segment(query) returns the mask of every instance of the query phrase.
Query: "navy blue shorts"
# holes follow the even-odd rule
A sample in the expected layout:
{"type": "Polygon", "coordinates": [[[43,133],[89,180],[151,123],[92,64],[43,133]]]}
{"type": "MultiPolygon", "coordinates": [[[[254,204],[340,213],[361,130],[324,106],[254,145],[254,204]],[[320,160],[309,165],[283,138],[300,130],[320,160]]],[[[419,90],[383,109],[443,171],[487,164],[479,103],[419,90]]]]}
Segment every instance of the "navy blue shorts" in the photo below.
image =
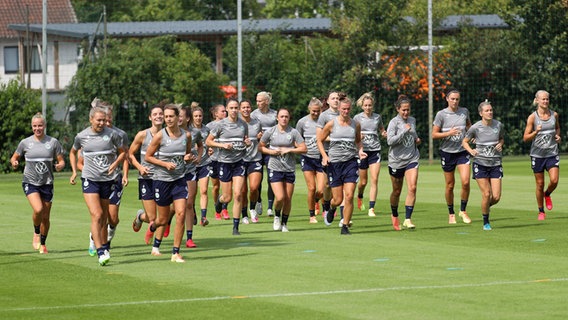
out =
{"type": "Polygon", "coordinates": [[[531,167],[533,171],[533,173],[542,173],[546,170],[547,171],[551,168],[555,167],[559,167],[559,165],[560,159],[558,155],[554,156],[545,158],[541,158],[531,157],[531,167]]]}
{"type": "Polygon", "coordinates": [[[409,164],[406,167],[398,169],[395,169],[389,166],[389,174],[394,177],[397,178],[403,178],[405,174],[406,170],[414,169],[419,167],[419,163],[417,162],[413,162],[409,164]]]}
{"type": "Polygon", "coordinates": [[[151,179],[138,179],[139,200],[154,200],[153,185],[153,180],[151,179]]]}
{"type": "Polygon", "coordinates": [[[321,162],[321,158],[311,158],[304,155],[301,156],[301,160],[300,162],[302,171],[309,171],[324,172],[323,166],[322,166],[321,162]]]}
{"type": "Polygon", "coordinates": [[[184,175],[184,178],[186,182],[191,181],[197,181],[197,176],[196,171],[191,171],[193,172],[189,172],[184,175]]]}
{"type": "Polygon", "coordinates": [[[209,170],[209,174],[210,178],[215,179],[219,179],[219,162],[215,161],[212,161],[208,166],[209,170]]]}
{"type": "Polygon", "coordinates": [[[115,205],[120,205],[121,199],[123,192],[123,188],[122,181],[123,175],[119,174],[115,180],[114,182],[114,186],[110,197],[110,204],[115,205]]]}
{"type": "Polygon", "coordinates": [[[39,193],[42,200],[42,201],[47,202],[52,202],[53,196],[53,189],[54,189],[52,184],[38,186],[27,183],[22,183],[22,187],[24,192],[26,196],[33,193],[39,193]]]}
{"type": "Polygon", "coordinates": [[[247,176],[253,173],[257,172],[262,174],[263,170],[263,166],[262,165],[261,160],[257,161],[244,162],[245,170],[245,175],[247,176]]]}
{"type": "Polygon", "coordinates": [[[359,169],[364,169],[364,170],[368,169],[370,164],[373,164],[380,163],[381,159],[380,151],[364,151],[367,155],[367,157],[363,159],[360,160],[359,165],[359,169]]]}
{"type": "Polygon", "coordinates": [[[188,191],[186,182],[185,178],[181,178],[174,181],[165,181],[155,180],[153,181],[154,193],[155,200],[157,205],[162,206],[168,206],[176,200],[181,199],[188,199],[188,191]]]}
{"type": "Polygon", "coordinates": [[[95,181],[83,178],[81,178],[82,184],[83,193],[95,193],[100,195],[100,199],[110,199],[112,193],[115,187],[115,181],[95,181]]]}
{"type": "Polygon", "coordinates": [[[489,167],[478,164],[474,162],[473,165],[473,178],[476,179],[481,179],[485,178],[494,179],[501,179],[503,176],[503,172],[502,167],[501,165],[497,166],[489,167]]]}
{"type": "Polygon", "coordinates": [[[358,158],[353,158],[343,162],[333,163],[329,163],[327,171],[328,175],[329,187],[336,187],[341,186],[346,183],[357,183],[359,179],[358,166],[358,158]]]}
{"type": "Polygon", "coordinates": [[[441,165],[444,172],[454,172],[457,165],[466,164],[470,165],[470,155],[466,150],[456,153],[450,153],[440,150],[441,165]]]}
{"type": "Polygon", "coordinates": [[[282,182],[293,184],[295,183],[295,172],[285,172],[272,170],[267,168],[268,174],[268,181],[269,183],[282,182]]]}
{"type": "Polygon", "coordinates": [[[239,162],[231,163],[219,163],[219,180],[222,182],[228,182],[232,181],[232,178],[236,176],[245,176],[245,166],[243,161],[237,161],[239,162]]]}
{"type": "Polygon", "coordinates": [[[207,165],[203,166],[197,167],[196,171],[197,173],[197,180],[201,180],[203,178],[209,177],[211,168],[210,165],[207,165]]]}

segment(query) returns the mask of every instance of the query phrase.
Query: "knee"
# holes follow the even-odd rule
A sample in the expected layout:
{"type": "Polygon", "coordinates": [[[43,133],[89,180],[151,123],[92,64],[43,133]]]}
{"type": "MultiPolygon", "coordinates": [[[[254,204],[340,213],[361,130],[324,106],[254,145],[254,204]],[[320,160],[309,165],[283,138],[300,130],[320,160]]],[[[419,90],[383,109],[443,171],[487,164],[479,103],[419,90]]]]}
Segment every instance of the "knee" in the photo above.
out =
{"type": "Polygon", "coordinates": [[[417,189],[417,185],[409,185],[408,188],[408,193],[411,194],[416,194],[417,189]]]}

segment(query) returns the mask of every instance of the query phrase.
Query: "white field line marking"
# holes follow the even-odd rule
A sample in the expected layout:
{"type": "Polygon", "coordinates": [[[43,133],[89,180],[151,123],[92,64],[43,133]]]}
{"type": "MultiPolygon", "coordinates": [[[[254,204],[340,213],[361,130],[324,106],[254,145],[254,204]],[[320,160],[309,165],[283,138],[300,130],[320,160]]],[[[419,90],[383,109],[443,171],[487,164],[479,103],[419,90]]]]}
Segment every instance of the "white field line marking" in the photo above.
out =
{"type": "Polygon", "coordinates": [[[484,287],[510,285],[518,285],[553,282],[567,282],[568,278],[557,278],[555,279],[546,279],[523,281],[501,281],[473,284],[438,285],[424,286],[405,286],[378,288],[343,290],[338,290],[311,292],[281,293],[234,296],[223,296],[165,300],[153,300],[92,304],[85,304],[61,306],[43,306],[20,308],[9,308],[1,311],[29,311],[50,310],[73,309],[124,306],[134,305],[155,304],[162,304],[186,302],[211,301],[237,299],[255,299],[285,297],[291,297],[320,295],[351,294],[357,293],[380,292],[414,290],[437,289],[456,289],[474,287],[484,287]]]}

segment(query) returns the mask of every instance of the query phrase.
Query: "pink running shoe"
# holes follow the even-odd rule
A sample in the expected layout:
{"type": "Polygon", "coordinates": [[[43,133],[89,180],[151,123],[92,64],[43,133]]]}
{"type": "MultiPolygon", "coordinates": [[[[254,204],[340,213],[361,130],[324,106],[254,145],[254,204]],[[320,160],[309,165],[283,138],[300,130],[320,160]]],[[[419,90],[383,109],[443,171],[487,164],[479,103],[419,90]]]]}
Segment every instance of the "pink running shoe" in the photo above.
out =
{"type": "Polygon", "coordinates": [[[145,234],[144,240],[147,245],[151,243],[150,242],[152,239],[154,235],[150,228],[154,223],[155,222],[151,222],[145,234]]]}
{"type": "Polygon", "coordinates": [[[549,211],[553,209],[553,206],[552,201],[550,196],[546,196],[546,194],[544,197],[547,210],[549,210],[549,211]]]}
{"type": "Polygon", "coordinates": [[[170,232],[170,227],[171,225],[169,224],[165,226],[165,228],[164,232],[163,237],[166,238],[169,236],[170,232]]]}
{"type": "Polygon", "coordinates": [[[197,246],[192,239],[188,239],[186,243],[186,247],[189,248],[196,248],[197,246]]]}
{"type": "Polygon", "coordinates": [[[219,213],[215,213],[215,219],[218,220],[222,220],[221,214],[219,213]]]}
{"type": "Polygon", "coordinates": [[[39,249],[39,253],[42,254],[48,254],[48,251],[45,245],[41,245],[39,249]]]}
{"type": "Polygon", "coordinates": [[[391,219],[393,227],[395,231],[401,231],[400,223],[398,217],[391,216],[391,219]]]}
{"type": "Polygon", "coordinates": [[[229,214],[227,209],[223,209],[221,213],[222,216],[224,220],[229,220],[230,218],[229,214]]]}
{"type": "Polygon", "coordinates": [[[539,212],[538,216],[538,220],[542,221],[545,220],[546,216],[547,215],[543,212],[539,212]]]}

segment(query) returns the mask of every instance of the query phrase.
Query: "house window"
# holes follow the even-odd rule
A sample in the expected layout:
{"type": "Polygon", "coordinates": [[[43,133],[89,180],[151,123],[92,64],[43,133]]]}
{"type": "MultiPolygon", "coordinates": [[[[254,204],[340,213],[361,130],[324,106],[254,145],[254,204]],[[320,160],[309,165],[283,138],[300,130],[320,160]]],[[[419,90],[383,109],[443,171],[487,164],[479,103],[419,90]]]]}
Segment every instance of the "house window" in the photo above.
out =
{"type": "Polygon", "coordinates": [[[30,71],[33,73],[41,73],[42,71],[41,61],[40,58],[40,54],[37,46],[32,46],[29,50],[25,50],[28,47],[24,47],[24,68],[24,72],[28,72],[27,64],[31,62],[31,65],[30,71]],[[28,51],[31,55],[31,61],[28,58],[28,51]]]}
{"type": "MultiPolygon", "coordinates": [[[[15,73],[19,73],[19,60],[18,47],[4,47],[4,60],[5,72],[6,74],[15,73]]],[[[29,53],[31,54],[31,61],[28,60],[28,50],[24,50],[23,56],[24,60],[23,66],[24,72],[28,72],[28,64],[32,67],[29,70],[33,73],[38,73],[42,72],[41,60],[40,59],[40,54],[37,46],[32,46],[34,47],[30,47],[29,53]]]]}
{"type": "Polygon", "coordinates": [[[5,73],[7,74],[14,73],[18,73],[19,69],[19,64],[18,47],[4,47],[4,65],[5,73]]]}

